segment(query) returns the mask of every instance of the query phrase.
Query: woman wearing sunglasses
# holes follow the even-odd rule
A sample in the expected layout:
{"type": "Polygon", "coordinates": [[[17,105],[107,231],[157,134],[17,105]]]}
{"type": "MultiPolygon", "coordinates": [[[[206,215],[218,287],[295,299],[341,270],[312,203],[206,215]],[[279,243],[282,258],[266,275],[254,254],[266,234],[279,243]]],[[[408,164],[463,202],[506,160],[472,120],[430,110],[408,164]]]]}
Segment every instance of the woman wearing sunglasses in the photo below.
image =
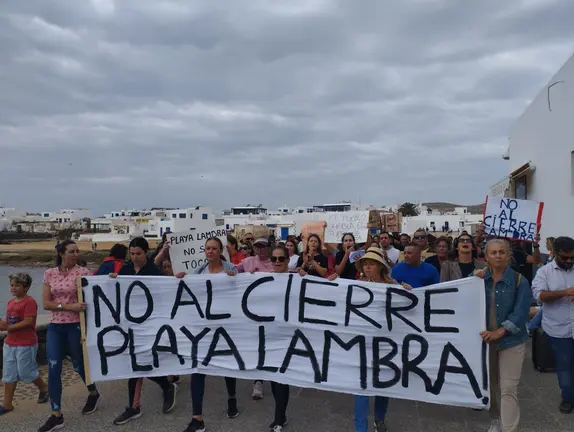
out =
{"type": "Polygon", "coordinates": [[[461,234],[454,242],[453,248],[454,250],[454,259],[442,263],[440,271],[440,278],[441,282],[444,282],[456,280],[472,276],[474,271],[483,269],[486,262],[473,258],[473,253],[474,247],[473,238],[467,234],[461,234]]]}
{"type": "MultiPolygon", "coordinates": [[[[271,382],[272,391],[275,402],[275,410],[274,421],[270,424],[269,428],[271,432],[282,432],[284,427],[287,422],[286,415],[286,411],[289,399],[289,386],[287,385],[274,382],[271,382]]],[[[287,273],[289,270],[289,252],[285,246],[276,246],[273,250],[270,259],[275,273],[287,273]]]]}

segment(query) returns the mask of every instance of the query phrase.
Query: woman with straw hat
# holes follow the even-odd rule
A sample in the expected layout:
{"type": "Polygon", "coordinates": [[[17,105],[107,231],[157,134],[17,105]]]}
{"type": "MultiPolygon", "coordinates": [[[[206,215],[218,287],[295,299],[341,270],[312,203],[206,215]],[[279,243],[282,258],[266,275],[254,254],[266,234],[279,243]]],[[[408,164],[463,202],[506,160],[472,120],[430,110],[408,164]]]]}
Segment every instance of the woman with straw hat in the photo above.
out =
{"type": "MultiPolygon", "coordinates": [[[[390,277],[390,268],[381,250],[377,247],[372,246],[366,252],[355,264],[356,268],[360,275],[359,280],[367,282],[386,284],[398,284],[395,280],[390,277]]],[[[354,432],[368,432],[369,403],[369,397],[358,395],[355,397],[354,420],[354,432]]],[[[384,422],[387,411],[389,398],[381,396],[375,396],[375,402],[374,406],[375,414],[375,421],[374,428],[375,432],[387,432],[388,430],[384,422]]],[[[413,289],[407,284],[403,283],[402,286],[407,289],[413,289]]],[[[330,280],[335,279],[332,276],[330,280]]]]}

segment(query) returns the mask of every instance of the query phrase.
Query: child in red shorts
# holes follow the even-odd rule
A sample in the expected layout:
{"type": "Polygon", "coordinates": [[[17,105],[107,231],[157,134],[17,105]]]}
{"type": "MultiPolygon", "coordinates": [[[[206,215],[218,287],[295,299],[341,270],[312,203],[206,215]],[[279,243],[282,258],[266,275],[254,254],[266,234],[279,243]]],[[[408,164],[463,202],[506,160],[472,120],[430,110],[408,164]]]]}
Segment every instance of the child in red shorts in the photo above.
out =
{"type": "Polygon", "coordinates": [[[11,294],[15,297],[8,302],[6,320],[0,320],[0,330],[9,332],[4,341],[3,352],[3,368],[2,379],[4,383],[4,405],[0,407],[0,416],[13,410],[12,402],[18,381],[35,384],[39,390],[38,403],[46,403],[48,399],[47,385],[39,375],[36,357],[38,346],[38,340],[36,332],[36,320],[38,307],[36,301],[27,294],[32,282],[31,275],[24,273],[9,274],[11,294]]]}

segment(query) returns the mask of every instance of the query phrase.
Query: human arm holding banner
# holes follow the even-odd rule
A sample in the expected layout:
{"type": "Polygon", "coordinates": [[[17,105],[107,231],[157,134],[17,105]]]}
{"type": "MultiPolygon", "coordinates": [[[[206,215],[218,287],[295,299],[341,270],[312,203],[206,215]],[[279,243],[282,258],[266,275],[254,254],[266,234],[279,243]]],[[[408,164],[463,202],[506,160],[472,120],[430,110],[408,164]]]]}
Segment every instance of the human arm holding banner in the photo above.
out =
{"type": "Polygon", "coordinates": [[[539,233],[540,227],[539,225],[537,232],[534,237],[533,246],[533,254],[531,255],[527,255],[526,260],[527,264],[538,264],[542,262],[541,258],[539,242],[540,242],[540,235],[539,233]]]}
{"type": "Polygon", "coordinates": [[[167,239],[162,248],[158,253],[154,259],[154,264],[158,266],[160,266],[164,260],[164,258],[167,254],[169,251],[171,245],[170,244],[169,239],[168,241],[167,239]]]}
{"type": "Polygon", "coordinates": [[[45,282],[42,288],[42,294],[43,306],[44,310],[49,311],[67,311],[78,312],[86,310],[86,303],[78,303],[62,304],[52,301],[51,289],[49,284],[45,282]]]}

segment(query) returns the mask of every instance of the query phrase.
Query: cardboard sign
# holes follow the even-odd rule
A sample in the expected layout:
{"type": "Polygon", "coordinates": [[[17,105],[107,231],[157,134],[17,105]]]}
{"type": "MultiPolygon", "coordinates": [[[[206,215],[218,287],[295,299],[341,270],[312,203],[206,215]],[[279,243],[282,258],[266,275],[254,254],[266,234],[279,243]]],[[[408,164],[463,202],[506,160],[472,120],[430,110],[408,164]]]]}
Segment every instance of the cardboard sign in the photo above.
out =
{"type": "Polygon", "coordinates": [[[177,274],[181,272],[190,273],[205,264],[205,241],[211,237],[215,237],[219,238],[223,245],[222,255],[229,259],[226,248],[227,240],[227,231],[222,227],[213,227],[206,229],[199,229],[177,233],[168,233],[168,239],[171,245],[170,250],[170,258],[174,273],[177,274]]]}
{"type": "Polygon", "coordinates": [[[381,216],[383,228],[386,231],[391,233],[400,232],[402,231],[402,215],[399,213],[382,213],[381,216]]]}
{"type": "Polygon", "coordinates": [[[543,203],[534,201],[500,197],[487,196],[484,217],[484,231],[486,235],[503,237],[514,240],[534,241],[534,237],[538,231],[542,219],[543,203]]]}
{"type": "Polygon", "coordinates": [[[300,232],[304,250],[306,249],[307,240],[310,234],[314,234],[318,235],[324,245],[325,232],[326,222],[324,221],[311,221],[300,224],[300,232]]]}
{"type": "Polygon", "coordinates": [[[468,278],[409,291],[399,286],[338,279],[329,283],[325,279],[287,274],[261,273],[230,276],[223,274],[186,276],[183,280],[172,277],[121,277],[95,276],[81,279],[87,305],[85,349],[87,353],[89,377],[95,382],[155,376],[203,374],[253,380],[273,381],[295,386],[360,395],[378,395],[440,404],[479,408],[489,408],[488,351],[479,334],[485,328],[485,307],[484,282],[477,278],[468,278]]]}

